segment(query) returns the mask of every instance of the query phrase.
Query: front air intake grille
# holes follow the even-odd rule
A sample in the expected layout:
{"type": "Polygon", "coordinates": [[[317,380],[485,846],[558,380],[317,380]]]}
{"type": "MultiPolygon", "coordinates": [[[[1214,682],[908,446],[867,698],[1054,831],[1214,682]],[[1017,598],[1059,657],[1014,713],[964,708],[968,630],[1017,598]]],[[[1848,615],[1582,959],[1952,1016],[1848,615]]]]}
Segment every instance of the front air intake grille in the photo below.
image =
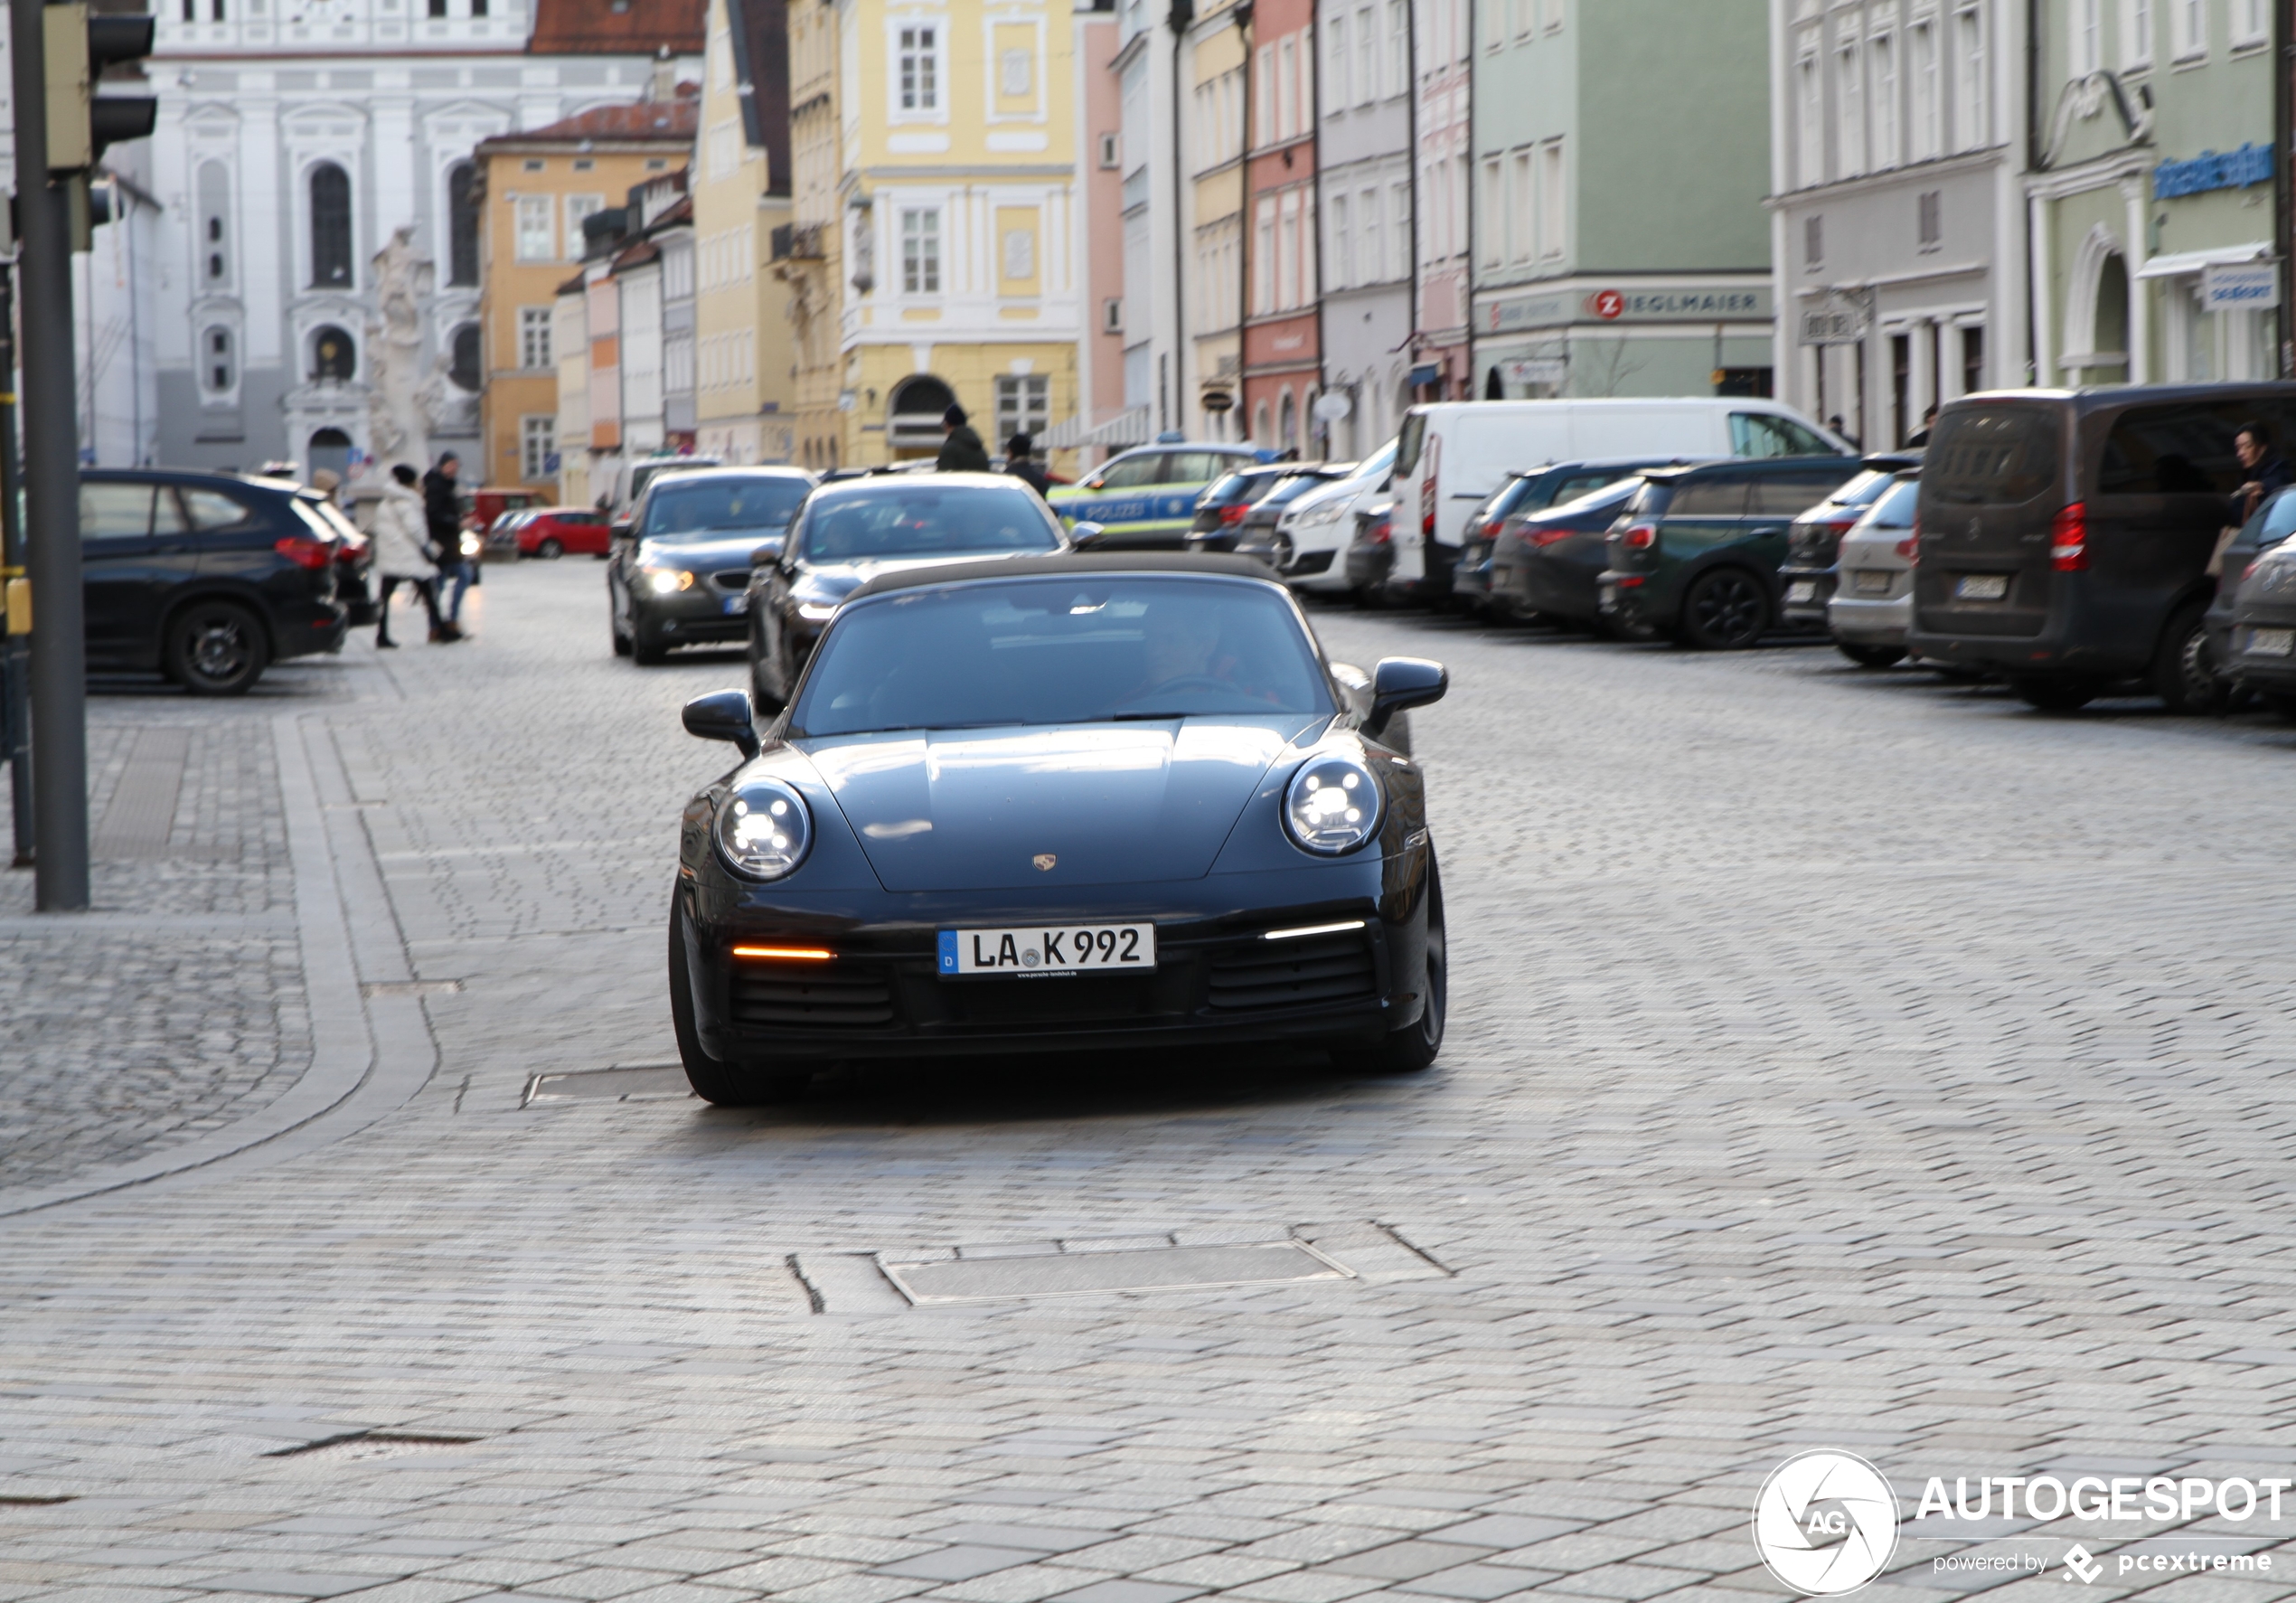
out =
{"type": "Polygon", "coordinates": [[[740,968],[732,976],[730,1017],[738,1029],[782,1027],[819,1030],[868,1030],[889,1027],[897,1017],[889,979],[881,974],[841,967],[833,962],[817,969],[779,966],[740,968]]]}
{"type": "Polygon", "coordinates": [[[1210,957],[1208,978],[1209,1005],[1215,1012],[1261,1010],[1372,999],[1378,995],[1376,964],[1366,930],[1279,940],[1256,940],[1219,949],[1210,957]]]}

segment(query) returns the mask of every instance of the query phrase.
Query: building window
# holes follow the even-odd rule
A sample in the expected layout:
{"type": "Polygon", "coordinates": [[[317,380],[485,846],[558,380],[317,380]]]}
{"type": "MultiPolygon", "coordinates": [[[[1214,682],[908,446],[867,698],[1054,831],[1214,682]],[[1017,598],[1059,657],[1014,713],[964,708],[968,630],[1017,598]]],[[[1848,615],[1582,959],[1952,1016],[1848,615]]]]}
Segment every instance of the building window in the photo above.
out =
{"type": "Polygon", "coordinates": [[[449,285],[454,286],[475,286],[478,281],[479,239],[475,166],[469,162],[457,163],[449,172],[447,184],[449,231],[449,285]]]}
{"type": "Polygon", "coordinates": [[[1275,288],[1274,260],[1275,253],[1276,204],[1272,196],[1258,202],[1252,241],[1253,276],[1252,312],[1256,315],[1273,311],[1275,288]]]}
{"type": "Polygon", "coordinates": [[[222,287],[230,278],[228,213],[230,195],[230,173],[224,163],[210,160],[200,165],[196,184],[201,222],[199,245],[203,254],[204,279],[210,287],[222,287]]]}
{"type": "Polygon", "coordinates": [[[2207,50],[2207,16],[2205,0],[2169,0],[2172,24],[2172,50],[2175,60],[2183,61],[2205,56],[2207,50]]]}
{"type": "Polygon", "coordinates": [[[1822,215],[1813,215],[1807,218],[1804,224],[1804,260],[1806,269],[1815,270],[1822,266],[1824,253],[1822,215]]]}
{"type": "Polygon", "coordinates": [[[1481,212],[1478,231],[1482,237],[1478,243],[1477,254],[1484,268],[1497,268],[1503,259],[1505,205],[1502,161],[1492,156],[1484,162],[1482,173],[1481,212]]]}
{"type": "Polygon", "coordinates": [[[1354,47],[1355,65],[1351,86],[1353,104],[1369,106],[1379,99],[1380,90],[1377,53],[1379,47],[1376,14],[1370,6],[1359,7],[1355,14],[1354,47]]]}
{"type": "Polygon", "coordinates": [[[1558,32],[1565,26],[1566,0],[1541,0],[1541,5],[1544,15],[1543,26],[1549,33],[1558,32]]]}
{"type": "Polygon", "coordinates": [[[311,376],[316,382],[346,382],[354,378],[356,371],[356,347],[347,331],[334,325],[322,325],[313,333],[311,345],[311,376]]]}
{"type": "Polygon", "coordinates": [[[1915,160],[1932,159],[1941,154],[1942,131],[1936,36],[1936,30],[1926,19],[1915,24],[1911,31],[1912,48],[1913,100],[1912,130],[1915,160]]]}
{"type": "Polygon", "coordinates": [[[444,19],[447,16],[447,0],[428,0],[428,16],[434,19],[444,19]]]}
{"type": "Polygon", "coordinates": [[[1568,212],[1564,142],[1558,139],[1547,142],[1541,148],[1539,251],[1544,259],[1554,260],[1565,255],[1568,212]]]}
{"type": "Polygon", "coordinates": [[[1331,244],[1327,273],[1327,288],[1336,290],[1348,288],[1353,281],[1354,241],[1351,231],[1350,202],[1346,194],[1334,194],[1328,208],[1331,244]]]}
{"type": "MultiPolygon", "coordinates": [[[[513,197],[514,253],[517,260],[523,262],[553,260],[558,255],[551,196],[526,194],[513,197]]],[[[569,238],[580,237],[569,228],[569,238]]]]}
{"type": "Polygon", "coordinates": [[[1984,329],[1982,325],[1968,325],[1961,329],[1962,360],[1962,392],[1965,394],[1981,391],[1985,387],[1984,372],[1984,329]]]}
{"type": "Polygon", "coordinates": [[[483,380],[481,328],[475,323],[465,323],[456,327],[451,337],[448,375],[455,383],[465,391],[474,392],[480,389],[483,380]]]}
{"type": "Polygon", "coordinates": [[[1529,261],[1535,256],[1535,172],[1531,152],[1527,149],[1514,153],[1510,158],[1508,210],[1509,231],[1507,253],[1510,259],[1519,263],[1529,261]]]}
{"type": "MultiPolygon", "coordinates": [[[[569,257],[579,259],[585,248],[584,221],[605,207],[604,197],[597,195],[568,195],[563,201],[567,234],[567,250],[569,257]]],[[[543,231],[548,232],[548,197],[543,197],[543,231]]]]}
{"type": "Polygon", "coordinates": [[[1351,59],[1349,48],[1349,21],[1346,14],[1335,12],[1327,26],[1329,52],[1326,87],[1329,103],[1332,108],[1343,108],[1353,103],[1350,80],[1351,59]]]}
{"type": "Polygon", "coordinates": [[[1035,248],[1035,232],[1025,229],[1012,229],[1005,231],[1002,237],[1002,276],[1005,279],[1024,282],[1036,278],[1035,248]]]}
{"type": "Polygon", "coordinates": [[[1107,334],[1120,334],[1123,330],[1123,300],[1119,297],[1110,297],[1104,300],[1102,330],[1107,334]]]}
{"type": "Polygon", "coordinates": [[[1026,99],[1033,94],[1032,55],[1027,49],[1004,49],[999,56],[1000,94],[1006,99],[1026,99]]]}
{"type": "Polygon", "coordinates": [[[1885,33],[1876,36],[1869,44],[1869,81],[1872,92],[1873,114],[1872,162],[1877,169],[1895,167],[1900,159],[1898,123],[1898,81],[1895,42],[1891,35],[1885,33]]]}
{"type": "Polygon", "coordinates": [[[522,417],[520,445],[522,479],[528,483],[545,481],[552,470],[550,459],[556,455],[556,417],[550,415],[522,417]]]}
{"type": "Polygon", "coordinates": [[[1104,133],[1099,137],[1099,166],[1106,170],[1114,170],[1121,167],[1119,135],[1113,133],[1104,133]]]}
{"type": "Polygon", "coordinates": [[[1797,170],[1801,185],[1808,188],[1823,183],[1826,175],[1823,156],[1822,86],[1819,61],[1814,52],[1802,54],[1797,61],[1795,75],[1799,139],[1797,170]]]}
{"type": "Polygon", "coordinates": [[[1842,176],[1855,176],[1866,171],[1864,126],[1865,99],[1860,53],[1857,41],[1852,37],[1836,52],[1837,97],[1840,122],[1839,144],[1842,176]]]}
{"type": "Polygon", "coordinates": [[[1959,149],[1980,148],[1990,142],[1990,86],[1988,82],[1984,11],[1981,6],[1973,6],[1956,12],[1954,19],[1956,45],[1955,124],[1959,149]]]}
{"type": "Polygon", "coordinates": [[[2261,44],[2266,42],[2269,28],[2266,0],[2233,0],[2231,42],[2235,48],[2261,44]]]}
{"type": "Polygon", "coordinates": [[[210,393],[219,395],[228,393],[233,386],[235,372],[232,335],[229,330],[221,327],[212,327],[206,331],[202,344],[203,369],[206,387],[210,393]]]}
{"type": "Polygon", "coordinates": [[[939,109],[937,80],[936,27],[918,26],[899,29],[899,73],[900,105],[903,111],[927,112],[939,109]]]}
{"type": "Polygon", "coordinates": [[[1049,377],[1043,375],[1005,375],[995,380],[996,442],[1000,446],[1020,432],[1039,436],[1049,426],[1049,377]]]}
{"type": "Polygon", "coordinates": [[[2154,0],[2123,0],[2122,56],[2124,68],[2133,70],[2149,67],[2153,56],[2154,0]]]}
{"type": "Polygon", "coordinates": [[[936,209],[907,210],[901,214],[903,291],[909,296],[940,294],[940,212],[936,209]]]}
{"type": "Polygon", "coordinates": [[[525,306],[519,309],[520,367],[530,370],[544,369],[553,365],[552,340],[553,311],[550,306],[525,306]]]}
{"type": "Polygon", "coordinates": [[[341,166],[325,161],[313,168],[308,182],[313,286],[319,288],[348,288],[352,284],[353,240],[350,179],[341,166]]]}
{"type": "Polygon", "coordinates": [[[1924,253],[1936,250],[1942,247],[1942,191],[1922,192],[1917,197],[1917,227],[1919,248],[1924,253]]]}
{"type": "Polygon", "coordinates": [[[2074,9],[2072,26],[2072,70],[2075,78],[2084,78],[2100,70],[2103,65],[2103,0],[2073,0],[2074,9]]]}

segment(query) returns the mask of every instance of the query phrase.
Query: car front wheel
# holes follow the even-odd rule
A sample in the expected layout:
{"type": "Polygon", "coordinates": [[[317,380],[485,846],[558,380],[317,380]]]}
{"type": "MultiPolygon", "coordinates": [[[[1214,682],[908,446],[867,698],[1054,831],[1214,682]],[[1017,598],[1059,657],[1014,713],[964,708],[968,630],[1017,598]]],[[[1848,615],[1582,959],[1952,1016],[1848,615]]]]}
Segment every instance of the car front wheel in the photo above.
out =
{"type": "Polygon", "coordinates": [[[2152,674],[2153,687],[2172,713],[2217,714],[2225,711],[2229,686],[2216,675],[2205,623],[2205,608],[2194,603],[2178,613],[2165,632],[2152,674]]]}
{"type": "Polygon", "coordinates": [[[1702,650],[1741,649],[1754,646],[1770,626],[1770,604],[1765,589],[1751,574],[1735,568],[1722,568],[1701,576],[1692,583],[1683,599],[1679,637],[1681,644],[1702,650]]]}
{"type": "Polygon", "coordinates": [[[268,640],[259,618],[244,606],[228,600],[195,601],[172,620],[165,643],[164,660],[167,675],[192,694],[221,696],[243,693],[259,680],[268,660],[268,640]]]}
{"type": "Polygon", "coordinates": [[[536,548],[536,555],[546,560],[557,560],[564,554],[564,547],[561,542],[554,537],[545,537],[536,548]]]}

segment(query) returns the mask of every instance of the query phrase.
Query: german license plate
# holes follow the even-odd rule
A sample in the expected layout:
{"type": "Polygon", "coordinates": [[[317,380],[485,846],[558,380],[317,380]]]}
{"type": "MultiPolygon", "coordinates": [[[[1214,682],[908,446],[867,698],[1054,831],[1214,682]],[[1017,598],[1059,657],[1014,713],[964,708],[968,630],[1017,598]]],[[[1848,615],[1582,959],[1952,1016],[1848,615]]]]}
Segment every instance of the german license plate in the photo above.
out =
{"type": "Polygon", "coordinates": [[[1853,589],[1859,594],[1886,594],[1890,587],[1890,576],[1887,571],[1872,570],[1858,570],[1853,573],[1853,589]]]}
{"type": "Polygon", "coordinates": [[[2009,576],[1995,574],[1971,574],[1962,576],[1957,582],[1954,593],[1958,599],[1971,600],[1995,600],[2004,599],[2008,590],[2009,576]]]}
{"type": "Polygon", "coordinates": [[[2296,653],[2296,629],[2259,628],[2250,630],[2248,651],[2254,655],[2287,656],[2296,653]]]}
{"type": "Polygon", "coordinates": [[[723,613],[730,615],[738,615],[747,613],[748,603],[748,598],[747,592],[725,597],[723,600],[723,613]]]}
{"type": "Polygon", "coordinates": [[[1809,602],[1814,599],[1816,587],[1814,581],[1797,581],[1789,587],[1785,599],[1790,604],[1809,602]]]}
{"type": "Polygon", "coordinates": [[[944,976],[986,976],[1016,977],[1083,972],[1149,971],[1156,967],[1155,926],[1151,923],[942,930],[938,934],[938,972],[944,976]]]}

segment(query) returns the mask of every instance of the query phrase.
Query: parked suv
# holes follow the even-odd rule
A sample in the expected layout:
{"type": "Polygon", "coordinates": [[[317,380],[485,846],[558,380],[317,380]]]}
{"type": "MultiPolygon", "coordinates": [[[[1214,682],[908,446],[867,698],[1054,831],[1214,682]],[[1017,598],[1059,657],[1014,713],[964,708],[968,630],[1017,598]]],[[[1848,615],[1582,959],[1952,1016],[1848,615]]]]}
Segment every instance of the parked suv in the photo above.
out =
{"type": "Polygon", "coordinates": [[[124,469],[83,471],[80,480],[80,525],[87,662],[97,671],[158,671],[195,695],[244,693],[273,661],[340,649],[347,628],[347,605],[338,593],[340,557],[362,542],[357,533],[318,494],[287,482],[221,473],[124,469]]]}
{"type": "Polygon", "coordinates": [[[1780,618],[1780,573],[1793,518],[1838,488],[1859,470],[1857,457],[1826,456],[1781,457],[1651,470],[1607,536],[1608,568],[1597,579],[1603,620],[1628,636],[1668,635],[1682,645],[1708,649],[1742,648],[1755,645],[1780,618]]]}
{"type": "Polygon", "coordinates": [[[2250,383],[1983,393],[1948,403],[1935,421],[1923,470],[1911,649],[1925,658],[2000,673],[2028,703],[2050,712],[2073,710],[2118,684],[2134,681],[2179,712],[2203,705],[2215,694],[2207,675],[2194,674],[2192,639],[2202,632],[2216,581],[2208,570],[2223,528],[2237,520],[2232,495],[2245,479],[2233,440],[2242,424],[2260,422],[2276,443],[2296,438],[2296,383],[2250,383]]]}
{"type": "Polygon", "coordinates": [[[1865,457],[1861,471],[1823,500],[1797,516],[1789,533],[1787,559],[1779,577],[1783,587],[1782,618],[1789,627],[1811,627],[1827,625],[1829,602],[1834,593],[1837,553],[1841,539],[1893,483],[1895,474],[1918,467],[1919,454],[1878,456],[1865,457]]]}
{"type": "Polygon", "coordinates": [[[1595,576],[1604,565],[1601,538],[1613,518],[1593,515],[1595,492],[1630,479],[1646,468],[1688,461],[1680,457],[1626,457],[1558,462],[1515,475],[1468,523],[1454,581],[1454,595],[1500,615],[1522,619],[1547,611],[1586,624],[1595,618],[1595,576]],[[1579,551],[1581,572],[1558,572],[1541,561],[1552,545],[1569,543],[1572,533],[1591,537],[1591,552],[1579,551]],[[1539,515],[1581,501],[1578,518],[1558,522],[1539,515]],[[1559,606],[1542,607],[1530,597],[1534,589],[1548,590],[1559,606]],[[1531,572],[1534,562],[1542,570],[1539,578],[1559,581],[1544,586],[1534,584],[1531,572]]]}

